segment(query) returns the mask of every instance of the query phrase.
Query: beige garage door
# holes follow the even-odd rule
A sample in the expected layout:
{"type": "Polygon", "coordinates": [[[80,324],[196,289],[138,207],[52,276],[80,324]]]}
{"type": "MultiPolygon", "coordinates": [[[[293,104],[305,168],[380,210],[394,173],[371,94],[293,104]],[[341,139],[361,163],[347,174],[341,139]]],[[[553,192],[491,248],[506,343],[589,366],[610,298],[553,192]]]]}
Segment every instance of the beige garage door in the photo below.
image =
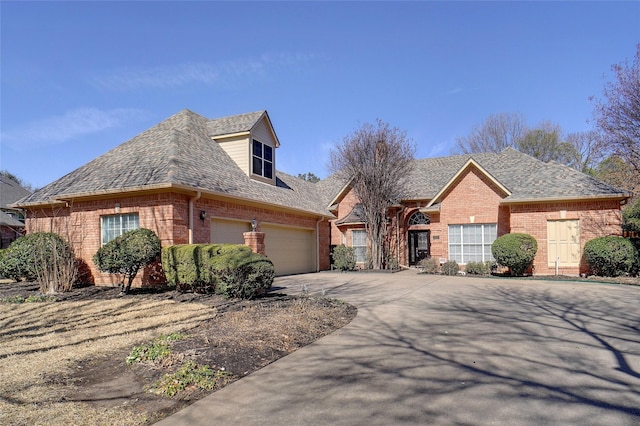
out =
{"type": "Polygon", "coordinates": [[[250,223],[251,222],[221,219],[212,219],[211,226],[211,235],[210,243],[217,243],[244,244],[244,240],[243,233],[251,231],[251,227],[250,223]]]}
{"type": "Polygon", "coordinates": [[[312,230],[271,225],[263,224],[260,229],[265,233],[265,251],[267,256],[273,261],[275,269],[276,275],[283,275],[312,272],[316,271],[316,255],[315,232],[312,230]]]}

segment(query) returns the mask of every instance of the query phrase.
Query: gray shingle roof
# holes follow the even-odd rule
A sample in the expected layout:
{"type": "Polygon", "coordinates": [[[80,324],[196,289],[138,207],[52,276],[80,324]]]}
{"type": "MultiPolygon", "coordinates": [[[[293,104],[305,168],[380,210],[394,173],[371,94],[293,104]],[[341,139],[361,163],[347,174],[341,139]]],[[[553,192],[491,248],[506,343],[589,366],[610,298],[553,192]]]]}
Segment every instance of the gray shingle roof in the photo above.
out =
{"type": "MultiPolygon", "coordinates": [[[[281,172],[276,171],[277,185],[273,186],[252,180],[244,173],[211,136],[250,131],[266,112],[262,111],[210,120],[188,110],[184,110],[19,201],[18,206],[45,204],[54,200],[106,193],[173,186],[189,188],[293,209],[326,216],[330,215],[329,205],[345,186],[346,181],[335,174],[314,184],[281,172]]],[[[432,200],[471,158],[511,193],[505,201],[520,201],[538,199],[564,199],[606,196],[627,196],[625,192],[558,163],[545,163],[508,147],[503,152],[453,156],[416,160],[404,200],[432,200]]]]}
{"type": "MultiPolygon", "coordinates": [[[[210,138],[210,120],[188,110],[184,110],[21,200],[22,205],[46,203],[56,199],[62,199],[91,194],[176,185],[281,206],[325,216],[330,215],[318,195],[312,184],[281,172],[276,172],[277,184],[273,186],[250,179],[217,143],[210,138]]],[[[236,121],[232,116],[222,119],[226,124],[215,124],[215,128],[231,132],[246,128],[250,122],[262,116],[261,112],[242,115],[236,121]]]]}
{"type": "Polygon", "coordinates": [[[207,129],[210,136],[215,136],[250,131],[266,111],[263,110],[255,112],[231,116],[210,120],[207,124],[207,129]]]}
{"type": "Polygon", "coordinates": [[[4,212],[0,212],[0,226],[8,226],[14,228],[24,228],[25,226],[24,224],[10,215],[4,212]]]}
{"type": "Polygon", "coordinates": [[[616,196],[625,197],[626,192],[600,181],[569,167],[556,162],[545,163],[510,147],[499,153],[487,153],[423,159],[417,160],[413,174],[409,179],[408,191],[403,199],[430,200],[449,182],[466,162],[471,158],[496,180],[509,190],[510,194],[504,201],[513,201],[541,199],[565,199],[616,196]]]}
{"type": "Polygon", "coordinates": [[[0,175],[0,208],[5,208],[9,205],[30,194],[30,191],[24,188],[12,179],[9,178],[3,175],[0,175]]]}

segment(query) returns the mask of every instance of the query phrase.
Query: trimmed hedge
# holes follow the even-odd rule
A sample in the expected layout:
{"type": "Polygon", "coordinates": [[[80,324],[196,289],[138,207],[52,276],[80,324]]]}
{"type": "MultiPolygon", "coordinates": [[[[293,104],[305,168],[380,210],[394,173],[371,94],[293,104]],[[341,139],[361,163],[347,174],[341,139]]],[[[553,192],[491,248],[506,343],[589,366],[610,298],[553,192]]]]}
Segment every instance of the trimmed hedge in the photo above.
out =
{"type": "Polygon", "coordinates": [[[509,267],[512,275],[518,276],[523,275],[526,270],[531,266],[537,252],[537,242],[534,237],[528,234],[520,233],[513,233],[503,235],[495,240],[492,245],[492,253],[498,264],[509,267]]]}
{"type": "Polygon", "coordinates": [[[585,259],[593,272],[597,275],[609,277],[615,277],[632,272],[636,259],[636,251],[633,244],[627,239],[620,236],[607,236],[593,239],[585,243],[584,252],[585,259]]]}
{"type": "Polygon", "coordinates": [[[262,294],[271,287],[275,274],[272,261],[266,257],[252,252],[250,248],[244,245],[224,244],[194,244],[190,245],[176,245],[163,248],[161,256],[163,268],[168,284],[176,287],[179,291],[214,292],[233,298],[252,298],[262,294]]]}

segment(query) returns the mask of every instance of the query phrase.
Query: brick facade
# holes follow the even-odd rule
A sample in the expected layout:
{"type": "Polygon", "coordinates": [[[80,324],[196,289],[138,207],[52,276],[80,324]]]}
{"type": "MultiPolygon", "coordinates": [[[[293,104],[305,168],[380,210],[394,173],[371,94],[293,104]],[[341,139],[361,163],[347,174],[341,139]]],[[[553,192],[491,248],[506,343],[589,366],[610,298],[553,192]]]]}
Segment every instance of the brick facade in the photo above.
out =
{"type": "MultiPolygon", "coordinates": [[[[312,229],[317,229],[319,241],[319,269],[329,269],[329,229],[327,221],[321,222],[318,217],[293,213],[289,211],[230,200],[213,199],[202,197],[197,199],[193,194],[187,194],[163,192],[146,194],[135,196],[72,202],[62,205],[27,210],[26,228],[29,233],[42,231],[55,232],[72,243],[77,257],[84,262],[84,269],[88,274],[85,281],[101,285],[118,285],[116,277],[97,271],[92,259],[101,244],[101,217],[107,215],[134,213],[139,214],[139,227],[153,230],[160,238],[162,246],[177,244],[185,244],[189,242],[189,202],[194,199],[193,214],[193,243],[210,243],[211,227],[211,218],[226,218],[248,220],[257,219],[259,232],[261,223],[277,224],[312,229]],[[205,211],[205,220],[200,219],[200,211],[205,211]]],[[[156,284],[164,279],[157,264],[140,272],[133,285],[144,286],[156,284]]]]}
{"type": "MultiPolygon", "coordinates": [[[[569,220],[574,219],[579,221],[580,254],[586,242],[596,237],[607,235],[621,235],[621,213],[619,200],[590,200],[567,202],[546,202],[511,204],[503,203],[503,198],[508,195],[482,171],[474,167],[469,167],[457,177],[439,197],[440,202],[439,207],[424,210],[430,219],[430,224],[413,225],[409,226],[409,220],[413,214],[425,208],[428,200],[405,202],[402,208],[391,208],[388,213],[390,223],[388,237],[388,246],[392,255],[399,259],[400,265],[408,266],[408,232],[414,230],[430,230],[430,257],[449,259],[449,225],[482,224],[497,224],[497,237],[512,232],[520,232],[532,235],[538,241],[538,251],[534,262],[535,274],[548,275],[555,273],[555,267],[549,265],[548,252],[547,221],[552,220],[569,220]]],[[[351,246],[350,230],[356,228],[362,229],[364,225],[336,226],[333,219],[331,227],[331,245],[344,244],[351,246]]],[[[337,219],[346,217],[358,201],[353,192],[348,192],[339,203],[337,219]]],[[[559,274],[576,274],[586,272],[586,265],[582,259],[579,266],[559,268],[559,274]]]]}

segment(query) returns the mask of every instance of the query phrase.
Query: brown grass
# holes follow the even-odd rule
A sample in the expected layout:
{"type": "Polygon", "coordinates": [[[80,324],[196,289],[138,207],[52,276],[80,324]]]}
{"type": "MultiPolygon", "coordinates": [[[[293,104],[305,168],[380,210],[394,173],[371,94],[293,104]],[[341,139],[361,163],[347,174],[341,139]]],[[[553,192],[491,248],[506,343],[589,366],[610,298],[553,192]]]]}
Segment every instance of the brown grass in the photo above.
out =
{"type": "Polygon", "coordinates": [[[73,301],[42,303],[0,304],[0,424],[13,425],[77,424],[112,425],[143,424],[146,420],[146,414],[134,411],[122,406],[115,408],[102,408],[79,402],[67,402],[62,398],[72,385],[62,380],[58,383],[51,379],[57,376],[65,377],[78,362],[85,359],[105,357],[129,349],[135,345],[152,339],[160,334],[191,329],[202,321],[208,320],[216,316],[216,308],[194,303],[177,303],[170,301],[135,300],[128,299],[73,301]]]}

